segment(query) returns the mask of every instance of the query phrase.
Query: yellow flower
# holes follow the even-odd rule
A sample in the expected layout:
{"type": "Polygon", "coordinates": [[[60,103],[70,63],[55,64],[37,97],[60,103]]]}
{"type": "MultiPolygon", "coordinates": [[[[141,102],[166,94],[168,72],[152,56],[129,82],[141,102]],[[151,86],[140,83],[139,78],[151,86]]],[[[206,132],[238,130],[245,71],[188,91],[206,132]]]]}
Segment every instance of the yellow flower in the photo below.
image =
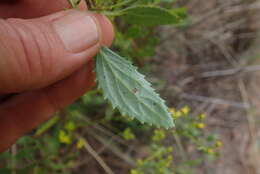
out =
{"type": "Polygon", "coordinates": [[[132,169],[131,172],[131,174],[142,174],[142,172],[137,171],[139,170],[132,169]]]}
{"type": "Polygon", "coordinates": [[[197,122],[196,127],[200,129],[204,129],[205,128],[205,124],[203,123],[198,123],[197,122]]]}
{"type": "Polygon", "coordinates": [[[167,147],[167,149],[166,149],[168,153],[172,152],[173,151],[173,147],[167,147]]]}
{"type": "Polygon", "coordinates": [[[207,155],[208,154],[214,154],[214,153],[213,149],[209,148],[206,150],[207,155]]]}
{"type": "Polygon", "coordinates": [[[182,108],[181,111],[184,115],[185,115],[189,114],[190,110],[191,109],[187,106],[186,106],[182,108]]]}
{"type": "Polygon", "coordinates": [[[172,117],[176,119],[177,118],[181,117],[185,115],[189,112],[189,108],[183,107],[185,108],[183,108],[180,110],[176,110],[173,108],[169,108],[169,111],[172,117]]]}
{"type": "Polygon", "coordinates": [[[131,170],[131,174],[139,174],[139,172],[137,170],[133,169],[131,170]]]}
{"type": "Polygon", "coordinates": [[[172,155],[168,155],[167,159],[166,160],[166,167],[170,167],[172,163],[173,160],[173,156],[172,155]]]}
{"type": "Polygon", "coordinates": [[[173,117],[177,118],[181,118],[179,117],[183,116],[181,111],[176,111],[173,115],[173,117]]]}
{"type": "Polygon", "coordinates": [[[84,139],[79,139],[76,145],[77,149],[82,149],[84,147],[85,143],[84,139]]]}
{"type": "Polygon", "coordinates": [[[132,169],[130,173],[133,174],[145,174],[142,172],[137,171],[139,170],[133,169],[132,169]]]}
{"type": "Polygon", "coordinates": [[[65,124],[65,129],[69,131],[74,131],[76,128],[76,124],[75,126],[74,122],[70,121],[65,124]]]}
{"type": "Polygon", "coordinates": [[[71,144],[71,138],[68,134],[67,135],[65,131],[61,130],[59,132],[59,142],[65,144],[71,144]]]}
{"type": "Polygon", "coordinates": [[[205,119],[206,115],[205,114],[201,114],[197,116],[202,120],[205,119]]]}
{"type": "Polygon", "coordinates": [[[128,129],[125,129],[122,135],[125,140],[131,140],[135,138],[135,136],[131,129],[130,128],[126,128],[128,129]]]}
{"type": "Polygon", "coordinates": [[[216,147],[219,148],[223,146],[223,143],[219,140],[217,140],[215,144],[216,147]]]}

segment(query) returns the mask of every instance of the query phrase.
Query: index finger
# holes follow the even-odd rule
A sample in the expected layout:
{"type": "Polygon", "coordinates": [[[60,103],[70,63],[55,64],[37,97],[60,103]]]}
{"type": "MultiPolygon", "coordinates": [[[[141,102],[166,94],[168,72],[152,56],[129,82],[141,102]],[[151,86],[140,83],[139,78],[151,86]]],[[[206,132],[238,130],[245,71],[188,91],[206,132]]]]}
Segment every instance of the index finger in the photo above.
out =
{"type": "MultiPolygon", "coordinates": [[[[44,16],[48,15],[52,13],[60,11],[70,7],[70,5],[67,0],[54,0],[50,1],[46,0],[2,0],[0,3],[0,18],[32,18],[44,16]]],[[[81,9],[87,9],[85,2],[82,0],[78,7],[81,9]]]]}

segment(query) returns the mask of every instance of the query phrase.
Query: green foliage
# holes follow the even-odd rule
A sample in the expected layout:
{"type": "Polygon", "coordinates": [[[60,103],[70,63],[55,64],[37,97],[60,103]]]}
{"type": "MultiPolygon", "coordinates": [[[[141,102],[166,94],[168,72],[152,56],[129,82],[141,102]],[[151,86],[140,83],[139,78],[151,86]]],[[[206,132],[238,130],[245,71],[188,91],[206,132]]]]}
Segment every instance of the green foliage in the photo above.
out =
{"type": "MultiPolygon", "coordinates": [[[[135,149],[135,153],[130,156],[135,162],[135,167],[129,170],[129,174],[187,174],[192,173],[194,169],[208,159],[215,159],[218,155],[222,142],[215,136],[206,131],[205,115],[201,114],[197,116],[192,115],[188,106],[184,107],[178,110],[170,109],[170,116],[165,107],[157,109],[150,103],[150,108],[156,110],[157,114],[153,117],[149,114],[129,114],[129,116],[135,116],[144,121],[170,126],[172,117],[176,123],[176,128],[167,130],[161,129],[154,129],[147,125],[141,123],[128,117],[123,117],[119,111],[114,109],[103,97],[103,93],[98,89],[93,89],[76,102],[64,110],[57,114],[50,120],[45,123],[32,134],[21,138],[14,147],[4,153],[0,154],[0,174],[6,174],[11,173],[24,174],[72,174],[74,169],[80,167],[87,157],[93,160],[86,149],[87,140],[91,140],[95,142],[98,140],[103,147],[108,148],[113,145],[119,151],[122,147],[122,152],[130,151],[131,149],[135,149]],[[139,155],[142,151],[140,147],[145,147],[145,155],[139,155]],[[163,113],[166,119],[160,119],[163,113]],[[117,137],[121,141],[115,141],[114,137],[117,137]]],[[[89,9],[109,15],[111,19],[116,25],[116,36],[114,44],[112,48],[141,68],[141,72],[147,74],[147,79],[152,68],[149,59],[155,52],[154,48],[160,41],[155,34],[157,30],[155,26],[151,25],[148,20],[155,24],[173,24],[176,26],[186,19],[187,14],[185,8],[171,8],[174,4],[176,0],[87,0],[89,9]],[[145,15],[133,16],[133,11],[137,12],[141,14],[145,12],[145,15]],[[161,16],[152,15],[160,12],[161,16]],[[131,21],[130,17],[136,20],[137,22],[131,21]],[[150,13],[147,18],[146,12],[150,13]],[[161,18],[166,15],[166,19],[161,18]]],[[[141,77],[137,80],[134,78],[127,80],[131,93],[125,96],[127,100],[131,100],[131,105],[123,106],[127,108],[132,107],[138,108],[139,105],[130,99],[135,97],[134,93],[139,92],[143,88],[149,88],[148,91],[152,91],[147,82],[143,82],[142,76],[137,73],[129,62],[105,49],[106,54],[112,54],[109,59],[103,55],[97,59],[97,63],[105,63],[114,68],[107,70],[103,75],[109,76],[111,85],[103,84],[108,88],[113,88],[115,95],[111,95],[112,100],[120,100],[122,105],[124,101],[116,90],[117,86],[120,85],[119,79],[123,81],[134,75],[130,73],[125,74],[131,67],[135,77],[141,77]],[[110,74],[115,71],[115,74],[110,74]]],[[[157,98],[156,102],[161,100],[152,94],[143,95],[147,97],[139,99],[141,103],[146,103],[149,97],[157,98]]],[[[164,85],[158,80],[153,82],[153,86],[158,87],[164,85]]],[[[76,8],[79,1],[68,0],[76,8]]],[[[98,73],[99,79],[103,78],[102,74],[98,73]]],[[[93,144],[93,149],[99,151],[93,144]]],[[[103,81],[99,80],[101,86],[103,81]]],[[[102,152],[100,155],[102,159],[102,152]]]]}
{"type": "Polygon", "coordinates": [[[205,118],[205,114],[200,114],[195,116],[191,115],[189,107],[186,106],[178,110],[171,108],[170,111],[172,116],[175,120],[177,124],[175,129],[170,130],[166,131],[162,129],[155,129],[150,141],[149,146],[149,154],[144,158],[136,160],[136,167],[130,171],[130,174],[189,174],[194,173],[194,168],[202,164],[207,161],[216,159],[219,155],[220,147],[222,146],[222,142],[218,139],[216,135],[209,133],[204,132],[205,125],[204,120],[205,118]],[[197,127],[198,124],[204,125],[203,127],[197,127]],[[169,145],[167,141],[171,141],[173,144],[169,145]],[[189,152],[186,151],[186,148],[189,149],[189,152]]]}
{"type": "Polygon", "coordinates": [[[77,132],[81,126],[83,127],[87,124],[84,120],[80,119],[80,116],[78,112],[68,112],[65,118],[61,119],[60,115],[55,117],[38,128],[34,135],[29,136],[25,136],[21,138],[17,141],[17,144],[13,146],[11,150],[4,153],[0,155],[0,174],[3,170],[3,174],[10,173],[25,174],[31,173],[34,174],[71,174],[70,169],[76,166],[75,160],[79,157],[80,151],[83,147],[81,139],[77,138],[77,132]],[[80,121],[84,123],[84,125],[80,125],[80,121]],[[17,153],[15,149],[19,149],[17,153]]]}
{"type": "Polygon", "coordinates": [[[170,11],[162,8],[149,6],[136,6],[128,8],[122,10],[120,15],[123,15],[124,19],[128,21],[129,23],[141,25],[150,26],[157,25],[176,24],[180,22],[181,18],[174,12],[176,11],[170,11]]]}
{"type": "Polygon", "coordinates": [[[151,152],[149,156],[145,159],[142,160],[142,159],[137,160],[136,165],[137,166],[136,169],[132,169],[129,174],[172,174],[172,170],[171,167],[173,164],[173,158],[172,151],[173,153],[173,148],[169,146],[170,147],[164,146],[159,146],[155,144],[152,144],[150,148],[151,152]]]}
{"type": "Polygon", "coordinates": [[[129,128],[128,128],[124,130],[122,134],[122,137],[126,140],[132,140],[136,137],[135,136],[131,129],[129,128]]]}
{"type": "Polygon", "coordinates": [[[99,87],[103,90],[105,98],[110,100],[114,108],[118,108],[123,115],[127,115],[131,117],[135,117],[143,123],[145,122],[151,124],[161,127],[169,128],[173,126],[173,122],[163,100],[155,93],[150,84],[144,78],[144,76],[137,72],[136,68],[129,62],[123,58],[113,52],[107,48],[102,48],[96,59],[96,69],[97,79],[99,83],[99,87]]]}

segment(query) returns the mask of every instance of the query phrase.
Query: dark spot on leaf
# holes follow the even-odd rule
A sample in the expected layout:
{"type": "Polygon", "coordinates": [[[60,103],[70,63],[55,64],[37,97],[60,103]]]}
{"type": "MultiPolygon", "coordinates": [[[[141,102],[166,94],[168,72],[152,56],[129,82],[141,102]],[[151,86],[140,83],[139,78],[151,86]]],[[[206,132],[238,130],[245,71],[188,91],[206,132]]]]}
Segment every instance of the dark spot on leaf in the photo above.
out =
{"type": "Polygon", "coordinates": [[[139,89],[135,88],[131,91],[135,94],[139,91],[137,90],[139,89]]]}

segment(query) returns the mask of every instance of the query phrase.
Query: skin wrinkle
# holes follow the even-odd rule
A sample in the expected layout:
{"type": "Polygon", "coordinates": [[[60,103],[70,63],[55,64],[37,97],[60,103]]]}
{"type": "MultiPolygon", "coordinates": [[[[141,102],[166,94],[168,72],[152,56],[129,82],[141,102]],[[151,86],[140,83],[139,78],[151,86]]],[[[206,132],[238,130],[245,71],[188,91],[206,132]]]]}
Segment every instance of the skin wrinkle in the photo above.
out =
{"type": "MultiPolygon", "coordinates": [[[[49,56],[44,57],[40,48],[40,42],[42,41],[42,43],[46,43],[43,40],[43,39],[47,40],[43,37],[42,36],[42,32],[37,32],[37,35],[34,31],[40,31],[40,26],[35,29],[31,29],[35,27],[35,25],[30,24],[30,21],[18,20],[19,19],[14,19],[10,21],[14,27],[15,28],[19,28],[19,30],[16,30],[21,41],[23,50],[25,54],[24,61],[27,66],[28,71],[27,80],[28,83],[24,86],[29,89],[34,87],[34,84],[39,83],[39,81],[43,80],[44,74],[40,72],[48,72],[42,69],[45,67],[42,67],[40,62],[43,60],[49,60],[45,58],[47,57],[51,57],[49,56]],[[36,56],[38,61],[34,61],[36,60],[31,58],[36,56]],[[41,41],[37,41],[36,38],[42,38],[41,41]],[[28,47],[28,42],[32,43],[29,46],[31,47],[28,47]]],[[[50,52],[46,51],[47,55],[48,54],[50,52]]]]}
{"type": "MultiPolygon", "coordinates": [[[[38,60],[39,58],[39,68],[37,70],[38,74],[39,72],[39,77],[44,77],[44,70],[46,69],[47,71],[45,72],[49,72],[46,68],[47,67],[49,67],[44,65],[48,63],[43,63],[44,58],[43,54],[44,56],[44,51],[42,51],[36,39],[39,36],[37,36],[33,33],[32,32],[33,37],[32,37],[35,43],[36,48],[39,55],[38,60]]],[[[48,39],[46,39],[47,43],[48,43],[47,45],[48,49],[45,48],[47,53],[48,51],[49,53],[49,46],[50,42],[49,44],[48,39]]],[[[45,38],[46,38],[46,36],[42,37],[45,38]]],[[[44,34],[43,31],[42,33],[44,34]]],[[[48,58],[47,60],[49,60],[48,58]]],[[[46,62],[46,59],[45,60],[46,62]]],[[[51,64],[50,65],[51,67],[51,64]]]]}
{"type": "MultiPolygon", "coordinates": [[[[43,28],[41,23],[36,23],[33,25],[37,26],[37,30],[38,28],[40,32],[38,32],[38,33],[32,32],[32,37],[35,43],[35,46],[38,51],[38,60],[39,58],[38,67],[39,67],[37,70],[39,74],[40,75],[38,75],[40,79],[44,79],[47,75],[47,77],[53,74],[53,64],[52,60],[55,60],[53,52],[53,49],[51,49],[51,43],[55,43],[56,41],[57,40],[53,39],[52,40],[53,36],[50,36],[49,32],[45,30],[40,29],[43,28]],[[41,44],[42,43],[47,43],[43,46],[40,46],[41,44]],[[41,38],[41,39],[38,38],[42,37],[41,38]],[[44,49],[44,50],[42,49],[43,47],[44,49]],[[40,33],[40,35],[38,34],[39,33],[40,33]]],[[[57,54],[57,50],[55,50],[56,56],[62,56],[59,54],[57,54]]],[[[49,25],[47,22],[46,25],[49,25]]]]}
{"type": "MultiPolygon", "coordinates": [[[[6,52],[3,50],[7,50],[8,48],[6,45],[6,44],[5,40],[0,38],[0,43],[1,47],[0,48],[0,52],[6,52]]],[[[0,87],[3,86],[1,87],[5,87],[2,85],[5,84],[7,83],[5,78],[1,77],[5,74],[7,73],[3,70],[6,70],[2,68],[0,70],[0,78],[2,82],[2,84],[0,87]]],[[[5,61],[1,61],[0,59],[0,65],[1,67],[5,67],[7,62],[5,61]]],[[[0,31],[2,30],[1,27],[3,24],[4,22],[5,21],[0,19],[0,31]]],[[[0,94],[1,92],[1,88],[0,89],[0,94]]],[[[3,55],[1,56],[5,56],[7,55],[3,55]]]]}
{"type": "Polygon", "coordinates": [[[45,77],[53,77],[52,81],[50,81],[50,84],[55,82],[55,81],[63,79],[65,77],[57,77],[57,74],[62,74],[58,71],[62,71],[59,69],[55,69],[56,63],[61,63],[61,58],[65,58],[70,55],[64,55],[64,50],[61,42],[57,36],[53,33],[51,25],[46,23],[46,25],[39,23],[35,22],[32,26],[31,21],[27,21],[18,19],[10,19],[9,22],[13,30],[15,30],[24,50],[25,55],[19,67],[28,67],[23,69],[21,73],[25,74],[24,71],[27,70],[27,75],[22,75],[27,77],[26,82],[30,82],[24,86],[28,89],[35,88],[36,83],[38,88],[46,86],[46,81],[45,77]],[[53,49],[50,46],[50,44],[58,46],[53,49]],[[31,58],[33,57],[37,57],[37,61],[31,58]],[[31,42],[32,43],[29,45],[25,43],[31,42]],[[60,59],[56,59],[55,57],[60,57],[60,59]],[[19,27],[19,30],[15,29],[19,27]],[[56,62],[52,60],[57,60],[56,62]]]}
{"type": "MultiPolygon", "coordinates": [[[[27,31],[25,24],[21,23],[18,22],[18,20],[12,19],[8,20],[7,21],[15,32],[16,32],[17,37],[15,38],[18,38],[20,43],[21,43],[22,53],[24,53],[23,56],[19,55],[14,56],[17,57],[23,57],[23,59],[19,59],[17,60],[22,60],[19,67],[17,67],[17,69],[20,69],[20,67],[25,67],[27,68],[22,68],[22,72],[18,74],[23,74],[25,70],[26,71],[28,71],[22,76],[26,77],[26,80],[23,81],[28,82],[30,82],[30,79],[32,79],[32,75],[36,75],[35,74],[32,61],[30,58],[29,51],[27,47],[26,46],[24,37],[27,36],[28,38],[28,33],[26,33],[26,29],[27,31]]],[[[28,86],[29,86],[29,84],[25,84],[28,86]]]]}
{"type": "MultiPolygon", "coordinates": [[[[66,55],[64,54],[64,50],[65,50],[62,42],[59,38],[58,35],[54,34],[54,30],[52,26],[47,21],[45,26],[42,26],[45,24],[39,23],[37,21],[36,25],[38,25],[42,38],[42,40],[39,39],[39,37],[38,33],[31,33],[33,34],[37,44],[35,45],[37,46],[39,50],[39,54],[41,55],[40,59],[42,70],[42,72],[46,72],[44,73],[40,77],[42,80],[45,77],[53,76],[55,74],[62,74],[57,71],[61,71],[55,68],[56,64],[60,64],[62,60],[58,59],[56,59],[56,57],[65,58],[70,57],[68,51],[66,55]],[[51,45],[58,45],[55,49],[51,48],[51,45]],[[45,43],[44,47],[40,44],[45,43]],[[44,31],[43,28],[47,28],[44,31]],[[54,61],[57,60],[57,62],[54,61]]],[[[55,82],[64,78],[65,77],[58,77],[53,79],[50,83],[51,84],[55,82]]],[[[44,83],[41,87],[45,87],[44,83]]]]}
{"type": "MultiPolygon", "coordinates": [[[[53,71],[54,69],[55,71],[55,60],[54,62],[56,56],[63,57],[65,57],[62,50],[65,50],[63,46],[63,44],[61,40],[56,36],[50,37],[49,34],[51,32],[46,31],[42,31],[44,38],[48,38],[50,39],[46,39],[46,44],[47,42],[46,49],[48,53],[49,53],[51,58],[49,59],[45,59],[44,62],[41,58],[41,62],[42,70],[43,71],[47,72],[46,76],[48,77],[52,74],[54,74],[53,71]],[[57,50],[53,50],[51,47],[52,43],[57,43],[57,45],[59,45],[64,49],[60,49],[60,50],[57,55],[57,50]]],[[[51,30],[54,30],[51,24],[50,26],[49,26],[51,30]]],[[[46,51],[41,51],[43,55],[46,51]]],[[[46,21],[46,25],[49,25],[48,21],[47,23],[46,21]]],[[[39,25],[42,25],[40,22],[39,25]]],[[[58,18],[57,16],[56,20],[58,18]]],[[[37,37],[36,34],[35,37],[37,37]]],[[[43,72],[42,74],[44,74],[43,72]]],[[[40,48],[39,49],[40,51],[40,48]]]]}
{"type": "MultiPolygon", "coordinates": [[[[21,43],[19,39],[18,35],[15,29],[16,28],[11,26],[8,21],[1,20],[1,24],[0,26],[3,26],[4,30],[1,30],[2,35],[9,36],[7,37],[0,37],[0,38],[5,39],[7,40],[0,46],[4,46],[5,51],[3,51],[4,53],[6,52],[9,54],[7,55],[3,55],[12,59],[7,60],[5,68],[7,66],[13,65],[9,68],[11,69],[5,69],[7,70],[1,75],[9,78],[3,78],[3,81],[5,81],[5,83],[3,83],[0,89],[0,90],[6,87],[11,86],[13,81],[12,78],[18,79],[17,78],[16,76],[19,75],[19,79],[22,81],[27,79],[26,78],[25,76],[20,76],[25,72],[19,72],[20,67],[24,66],[22,65],[24,64],[20,61],[18,61],[22,59],[15,59],[15,57],[24,57],[24,53],[19,50],[13,48],[17,48],[18,47],[13,47],[12,44],[20,45],[21,43]],[[12,74],[10,74],[10,70],[14,73],[12,74]],[[10,50],[10,51],[6,51],[6,50],[10,50]],[[8,31],[7,29],[8,27],[8,31]],[[10,37],[11,35],[11,39],[10,37]]],[[[0,92],[4,92],[6,91],[2,91],[0,92]]]]}
{"type": "MultiPolygon", "coordinates": [[[[26,26],[26,30],[31,31],[30,34],[32,43],[30,44],[31,48],[30,48],[27,46],[25,46],[26,51],[27,50],[34,49],[34,56],[37,57],[37,61],[33,60],[35,59],[28,60],[33,62],[31,65],[31,75],[32,73],[34,77],[32,77],[28,80],[32,82],[31,83],[27,88],[31,89],[34,88],[35,84],[38,84],[45,80],[44,78],[46,74],[46,72],[49,73],[50,71],[51,70],[47,71],[45,68],[48,63],[49,60],[51,60],[53,59],[48,48],[50,47],[46,41],[48,41],[47,37],[43,34],[44,32],[44,30],[40,29],[44,27],[38,26],[37,27],[37,23],[33,25],[32,25],[29,20],[26,26]],[[41,45],[41,43],[44,43],[44,46],[41,45]],[[47,60],[47,63],[44,62],[46,62],[47,60]],[[34,81],[31,80],[33,79],[34,81]],[[44,47],[44,51],[43,49],[44,47]],[[45,75],[44,73],[45,71],[45,75]]],[[[31,54],[30,57],[28,55],[28,58],[30,58],[33,56],[31,54]]],[[[22,39],[25,40],[25,39],[26,38],[22,39]]],[[[51,66],[51,65],[52,64],[48,65],[51,66]]]]}

